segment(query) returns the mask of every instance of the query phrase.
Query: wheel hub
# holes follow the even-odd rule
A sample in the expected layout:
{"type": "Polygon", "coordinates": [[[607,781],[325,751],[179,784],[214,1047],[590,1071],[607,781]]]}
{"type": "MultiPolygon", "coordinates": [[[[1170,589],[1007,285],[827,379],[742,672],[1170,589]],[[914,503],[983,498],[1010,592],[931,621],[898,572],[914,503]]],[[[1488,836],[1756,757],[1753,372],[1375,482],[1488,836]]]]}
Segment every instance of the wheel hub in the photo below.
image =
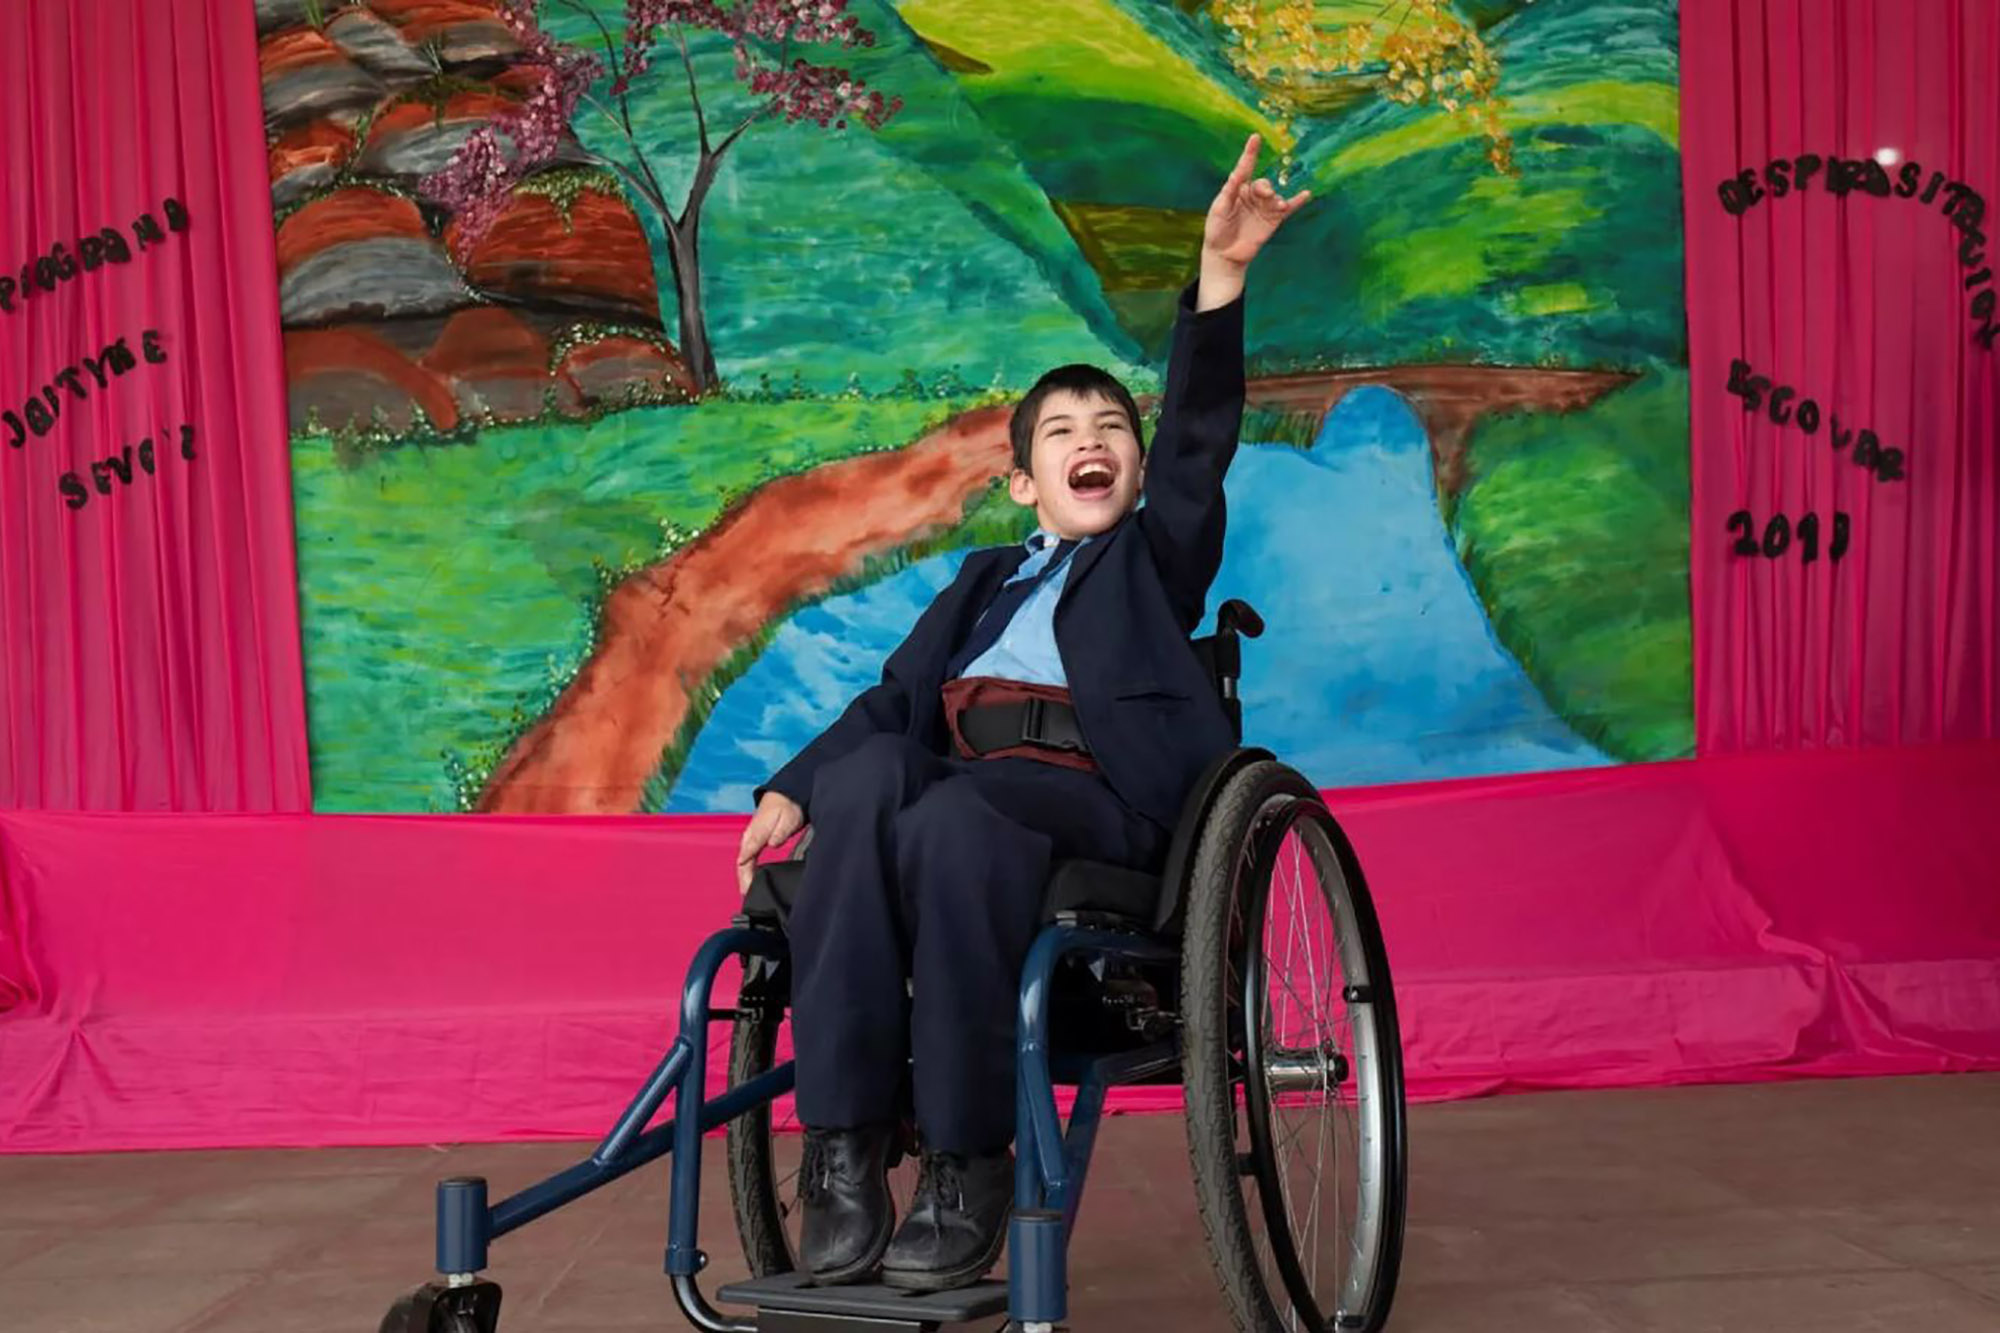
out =
{"type": "Polygon", "coordinates": [[[1328,1091],[1345,1083],[1351,1074],[1348,1062],[1340,1051],[1325,1048],[1311,1050],[1279,1048],[1266,1058],[1264,1069],[1267,1084],[1272,1093],[1324,1090],[1328,1091]]]}

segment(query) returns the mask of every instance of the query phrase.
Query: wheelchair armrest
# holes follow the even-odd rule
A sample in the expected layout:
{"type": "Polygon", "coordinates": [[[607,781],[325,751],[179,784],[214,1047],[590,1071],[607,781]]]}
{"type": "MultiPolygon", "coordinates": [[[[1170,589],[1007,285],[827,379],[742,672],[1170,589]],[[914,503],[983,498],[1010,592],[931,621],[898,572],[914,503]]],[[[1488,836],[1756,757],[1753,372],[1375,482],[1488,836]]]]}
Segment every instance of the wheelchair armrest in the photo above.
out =
{"type": "Polygon", "coordinates": [[[754,874],[750,888],[744,900],[744,916],[756,923],[782,927],[787,921],[803,878],[805,863],[800,859],[761,864],[754,874]]]}

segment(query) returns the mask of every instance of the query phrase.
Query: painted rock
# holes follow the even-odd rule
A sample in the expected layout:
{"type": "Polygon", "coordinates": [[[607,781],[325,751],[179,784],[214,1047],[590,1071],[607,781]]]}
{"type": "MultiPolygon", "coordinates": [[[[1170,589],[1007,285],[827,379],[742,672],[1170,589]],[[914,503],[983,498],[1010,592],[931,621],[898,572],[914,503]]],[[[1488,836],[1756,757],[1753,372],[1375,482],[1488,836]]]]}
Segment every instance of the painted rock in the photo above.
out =
{"type": "Polygon", "coordinates": [[[584,403],[593,406],[624,406],[629,401],[691,401],[694,396],[692,378],[677,355],[647,339],[624,334],[612,334],[576,345],[564,356],[559,369],[560,378],[571,386],[584,403]]]}
{"type": "Polygon", "coordinates": [[[285,344],[291,428],[296,433],[315,423],[326,429],[377,425],[396,433],[408,432],[418,419],[418,409],[437,427],[450,430],[459,420],[459,407],[450,389],[437,375],[418,365],[373,330],[361,327],[286,330],[285,344]]]}
{"type": "Polygon", "coordinates": [[[350,186],[309,204],[292,214],[278,229],[277,244],[282,319],[287,328],[357,317],[389,318],[446,311],[468,304],[473,300],[441,246],[431,236],[415,203],[386,191],[350,186]]]}
{"type": "Polygon", "coordinates": [[[640,320],[657,325],[660,315],[651,254],[637,218],[623,199],[586,188],[577,192],[567,206],[532,190],[533,180],[520,187],[494,224],[463,259],[467,281],[481,291],[542,306],[598,313],[620,321],[640,320]]]}
{"type": "Polygon", "coordinates": [[[333,112],[356,111],[375,105],[388,91],[388,85],[353,60],[321,32],[309,27],[285,31],[266,38],[259,45],[260,73],[266,124],[276,129],[333,112]]]}

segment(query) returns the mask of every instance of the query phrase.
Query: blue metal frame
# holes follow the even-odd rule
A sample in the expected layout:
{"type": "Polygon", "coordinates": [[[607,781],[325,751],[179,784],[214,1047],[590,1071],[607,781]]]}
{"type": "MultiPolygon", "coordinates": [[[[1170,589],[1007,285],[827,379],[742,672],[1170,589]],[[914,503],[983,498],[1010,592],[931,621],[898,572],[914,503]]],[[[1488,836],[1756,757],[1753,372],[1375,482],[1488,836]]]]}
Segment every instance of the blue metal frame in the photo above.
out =
{"type": "MultiPolygon", "coordinates": [[[[701,1136],[792,1089],[796,1072],[790,1060],[710,1101],[705,1099],[707,1030],[719,1018],[710,1005],[714,981],[728,958],[741,955],[781,961],[787,956],[784,937],[772,930],[737,926],[710,937],[692,961],[682,994],[679,1034],[644,1087],[589,1158],[490,1206],[483,1179],[440,1181],[437,1196],[437,1267],[444,1275],[473,1275],[485,1269],[491,1242],[663,1156],[672,1155],[666,1271],[688,1316],[703,1328],[734,1327],[711,1311],[692,1282],[707,1261],[698,1244],[701,1136]],[[651,1130],[644,1128],[673,1094],[678,1114],[651,1130]],[[699,1105],[697,1116],[678,1112],[699,1105]]],[[[1016,1212],[1009,1228],[1010,1317],[1018,1322],[1059,1322],[1066,1317],[1066,1255],[1108,1089],[1174,1068],[1181,1058],[1177,1038],[1094,1060],[1063,1056],[1049,1049],[1050,993],[1055,967],[1068,954],[1088,953],[1169,965],[1179,957],[1172,946],[1145,936],[1058,923],[1040,932],[1023,970],[1017,1036],[1016,1212]],[[1058,1081],[1079,1089],[1066,1132],[1054,1100],[1058,1081]]]]}
{"type": "Polygon", "coordinates": [[[707,1028],[714,1019],[710,1003],[714,980],[729,957],[741,955],[781,960],[787,955],[783,937],[771,931],[736,926],[710,937],[692,961],[682,994],[680,1032],[651,1078],[590,1157],[487,1208],[484,1181],[446,1180],[437,1187],[437,1266],[442,1274],[473,1274],[485,1269],[490,1242],[669,1153],[673,1153],[666,1272],[677,1277],[692,1276],[706,1263],[695,1242],[699,1219],[700,1135],[792,1090],[795,1068],[788,1060],[748,1083],[705,1102],[707,1028]],[[650,1130],[644,1129],[671,1093],[676,1093],[676,1109],[699,1105],[699,1115],[679,1114],[650,1130]]]}
{"type": "Polygon", "coordinates": [[[1146,937],[1076,925],[1056,924],[1041,931],[1024,966],[1017,1023],[1017,1083],[1016,1198],[1009,1239],[1009,1314],[1016,1323],[1058,1323],[1066,1318],[1066,1261],[1068,1240],[1076,1219],[1106,1094],[1111,1086],[1140,1080],[1176,1066],[1181,1058],[1177,1038],[1095,1060],[1065,1059],[1050,1050],[1049,1038],[1050,998],[1055,967],[1067,954],[1094,953],[1137,962],[1174,963],[1179,955],[1172,946],[1146,937]],[[1057,1080],[1079,1087],[1066,1134],[1061,1124],[1054,1093],[1057,1080]]]}

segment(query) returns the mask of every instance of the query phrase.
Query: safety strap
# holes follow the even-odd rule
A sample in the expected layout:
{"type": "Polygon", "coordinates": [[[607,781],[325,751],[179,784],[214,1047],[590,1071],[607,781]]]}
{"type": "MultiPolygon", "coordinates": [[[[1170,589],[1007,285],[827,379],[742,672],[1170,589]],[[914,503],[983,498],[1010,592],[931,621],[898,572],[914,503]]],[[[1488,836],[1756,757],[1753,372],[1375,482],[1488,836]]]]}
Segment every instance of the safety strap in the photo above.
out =
{"type": "Polygon", "coordinates": [[[981,705],[966,709],[959,717],[959,727],[969,749],[978,756],[1027,744],[1077,754],[1090,753],[1072,706],[1031,696],[1018,702],[981,705]]]}
{"type": "Polygon", "coordinates": [[[961,678],[944,684],[943,699],[947,722],[957,752],[965,758],[1027,758],[1085,771],[1095,771],[1096,766],[1066,689],[990,678],[961,678]]]}

